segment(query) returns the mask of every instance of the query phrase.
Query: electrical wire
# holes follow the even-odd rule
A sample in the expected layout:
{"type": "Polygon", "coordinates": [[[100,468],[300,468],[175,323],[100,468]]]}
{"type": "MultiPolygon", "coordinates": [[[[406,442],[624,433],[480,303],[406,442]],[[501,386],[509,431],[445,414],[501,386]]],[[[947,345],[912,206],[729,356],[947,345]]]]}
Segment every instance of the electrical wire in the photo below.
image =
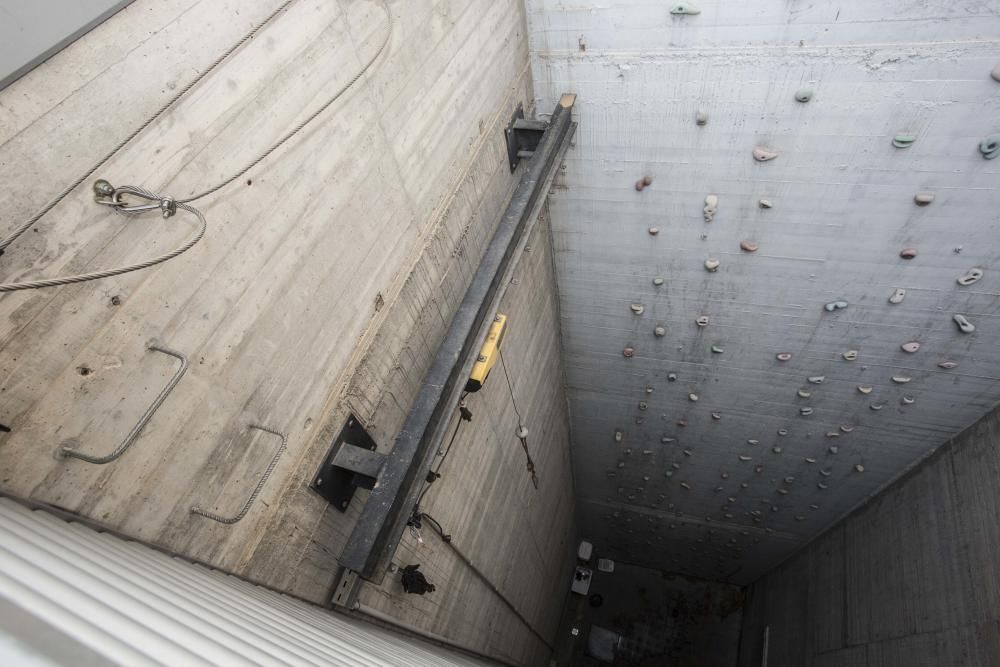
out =
{"type": "MultiPolygon", "coordinates": [[[[122,274],[146,268],[173,258],[187,251],[201,239],[207,225],[201,212],[188,204],[219,191],[239,179],[296,136],[338,100],[374,66],[391,41],[394,29],[391,11],[387,0],[380,0],[386,15],[387,27],[384,39],[375,53],[357,74],[304,119],[237,172],[219,183],[197,194],[178,200],[168,197],[158,197],[165,212],[168,206],[193,212],[199,219],[203,227],[193,239],[171,252],[149,260],[108,270],[27,282],[0,284],[0,292],[6,292],[78,283],[122,274]]],[[[192,80],[157,111],[47,205],[0,241],[0,255],[12,243],[113,157],[119,151],[172,107],[175,103],[276,17],[297,0],[288,0],[219,57],[207,69],[192,80]]],[[[118,210],[129,212],[129,206],[118,198],[120,192],[135,194],[140,188],[125,186],[112,189],[111,198],[118,210]]]]}
{"type": "Polygon", "coordinates": [[[518,428],[517,435],[526,456],[526,467],[531,477],[532,483],[536,490],[539,488],[539,483],[535,464],[530,454],[527,439],[528,429],[524,426],[522,417],[517,405],[509,373],[501,350],[498,350],[499,356],[509,390],[513,407],[518,418],[518,428]]]}

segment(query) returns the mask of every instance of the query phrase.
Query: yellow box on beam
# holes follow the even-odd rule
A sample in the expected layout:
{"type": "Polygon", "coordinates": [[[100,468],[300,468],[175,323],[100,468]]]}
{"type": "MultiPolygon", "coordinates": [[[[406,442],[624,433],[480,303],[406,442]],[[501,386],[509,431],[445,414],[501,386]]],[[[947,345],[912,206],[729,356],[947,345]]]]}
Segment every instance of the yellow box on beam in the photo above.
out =
{"type": "Polygon", "coordinates": [[[495,318],[489,330],[486,340],[483,345],[466,385],[466,391],[475,392],[482,388],[490,372],[497,362],[499,357],[500,347],[506,330],[507,316],[498,313],[495,318]]]}

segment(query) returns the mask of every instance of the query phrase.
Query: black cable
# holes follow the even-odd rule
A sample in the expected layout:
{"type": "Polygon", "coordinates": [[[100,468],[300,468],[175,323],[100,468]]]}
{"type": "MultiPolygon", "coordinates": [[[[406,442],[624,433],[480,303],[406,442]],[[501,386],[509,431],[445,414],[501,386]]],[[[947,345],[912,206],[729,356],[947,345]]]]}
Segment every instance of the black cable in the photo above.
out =
{"type": "Polygon", "coordinates": [[[499,356],[509,390],[515,412],[518,417],[519,425],[523,423],[523,420],[517,406],[508,370],[501,350],[498,350],[499,356]]]}
{"type": "Polygon", "coordinates": [[[500,359],[511,397],[513,407],[518,418],[518,427],[519,431],[518,436],[526,456],[526,467],[531,476],[533,485],[537,491],[539,485],[534,462],[530,455],[526,437],[520,436],[520,429],[523,428],[523,419],[517,406],[508,370],[501,350],[498,350],[500,359]]]}

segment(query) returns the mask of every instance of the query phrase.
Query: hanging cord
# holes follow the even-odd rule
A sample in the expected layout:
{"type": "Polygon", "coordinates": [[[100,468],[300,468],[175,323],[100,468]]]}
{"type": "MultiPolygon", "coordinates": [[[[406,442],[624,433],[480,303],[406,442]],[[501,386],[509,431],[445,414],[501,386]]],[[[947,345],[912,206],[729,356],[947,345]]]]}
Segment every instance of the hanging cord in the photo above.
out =
{"type": "Polygon", "coordinates": [[[501,350],[498,350],[499,356],[509,390],[513,406],[518,419],[517,435],[526,456],[526,468],[530,474],[533,485],[537,491],[539,484],[535,464],[530,455],[527,439],[529,432],[525,426],[517,405],[509,373],[501,350]]]}
{"type": "MultiPolygon", "coordinates": [[[[213,187],[181,200],[155,195],[146,190],[133,186],[115,187],[102,179],[93,184],[98,203],[108,205],[121,213],[135,213],[147,210],[160,209],[165,218],[173,215],[178,208],[194,214],[200,221],[200,231],[183,245],[171,252],[139,263],[102,271],[28,282],[0,284],[0,293],[78,283],[122,274],[150,267],[176,257],[189,249],[201,239],[207,225],[202,213],[188,204],[218,191],[240,178],[297,135],[339,99],[373,67],[391,41],[394,28],[388,0],[381,0],[387,21],[387,29],[383,41],[374,55],[357,74],[308,116],[240,170],[213,187]],[[122,194],[131,194],[158,201],[156,205],[130,205],[120,198],[122,194]]],[[[212,65],[191,82],[91,168],[41,210],[20,226],[0,242],[0,253],[109,160],[122,148],[167,111],[186,93],[296,0],[288,0],[215,61],[212,65]]]]}

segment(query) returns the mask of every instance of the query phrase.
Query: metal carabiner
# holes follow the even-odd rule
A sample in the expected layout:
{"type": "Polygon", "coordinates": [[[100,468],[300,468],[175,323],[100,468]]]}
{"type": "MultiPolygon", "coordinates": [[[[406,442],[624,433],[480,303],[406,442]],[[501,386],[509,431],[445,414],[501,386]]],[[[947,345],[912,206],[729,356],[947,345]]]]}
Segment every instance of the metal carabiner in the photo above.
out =
{"type": "Polygon", "coordinates": [[[159,210],[164,218],[168,218],[176,214],[177,202],[171,197],[163,197],[133,186],[126,186],[116,187],[104,179],[99,179],[92,184],[95,195],[95,201],[99,204],[113,207],[119,213],[137,213],[146,211],[159,210]],[[136,196],[151,202],[147,204],[129,204],[122,198],[122,194],[136,196]]]}

